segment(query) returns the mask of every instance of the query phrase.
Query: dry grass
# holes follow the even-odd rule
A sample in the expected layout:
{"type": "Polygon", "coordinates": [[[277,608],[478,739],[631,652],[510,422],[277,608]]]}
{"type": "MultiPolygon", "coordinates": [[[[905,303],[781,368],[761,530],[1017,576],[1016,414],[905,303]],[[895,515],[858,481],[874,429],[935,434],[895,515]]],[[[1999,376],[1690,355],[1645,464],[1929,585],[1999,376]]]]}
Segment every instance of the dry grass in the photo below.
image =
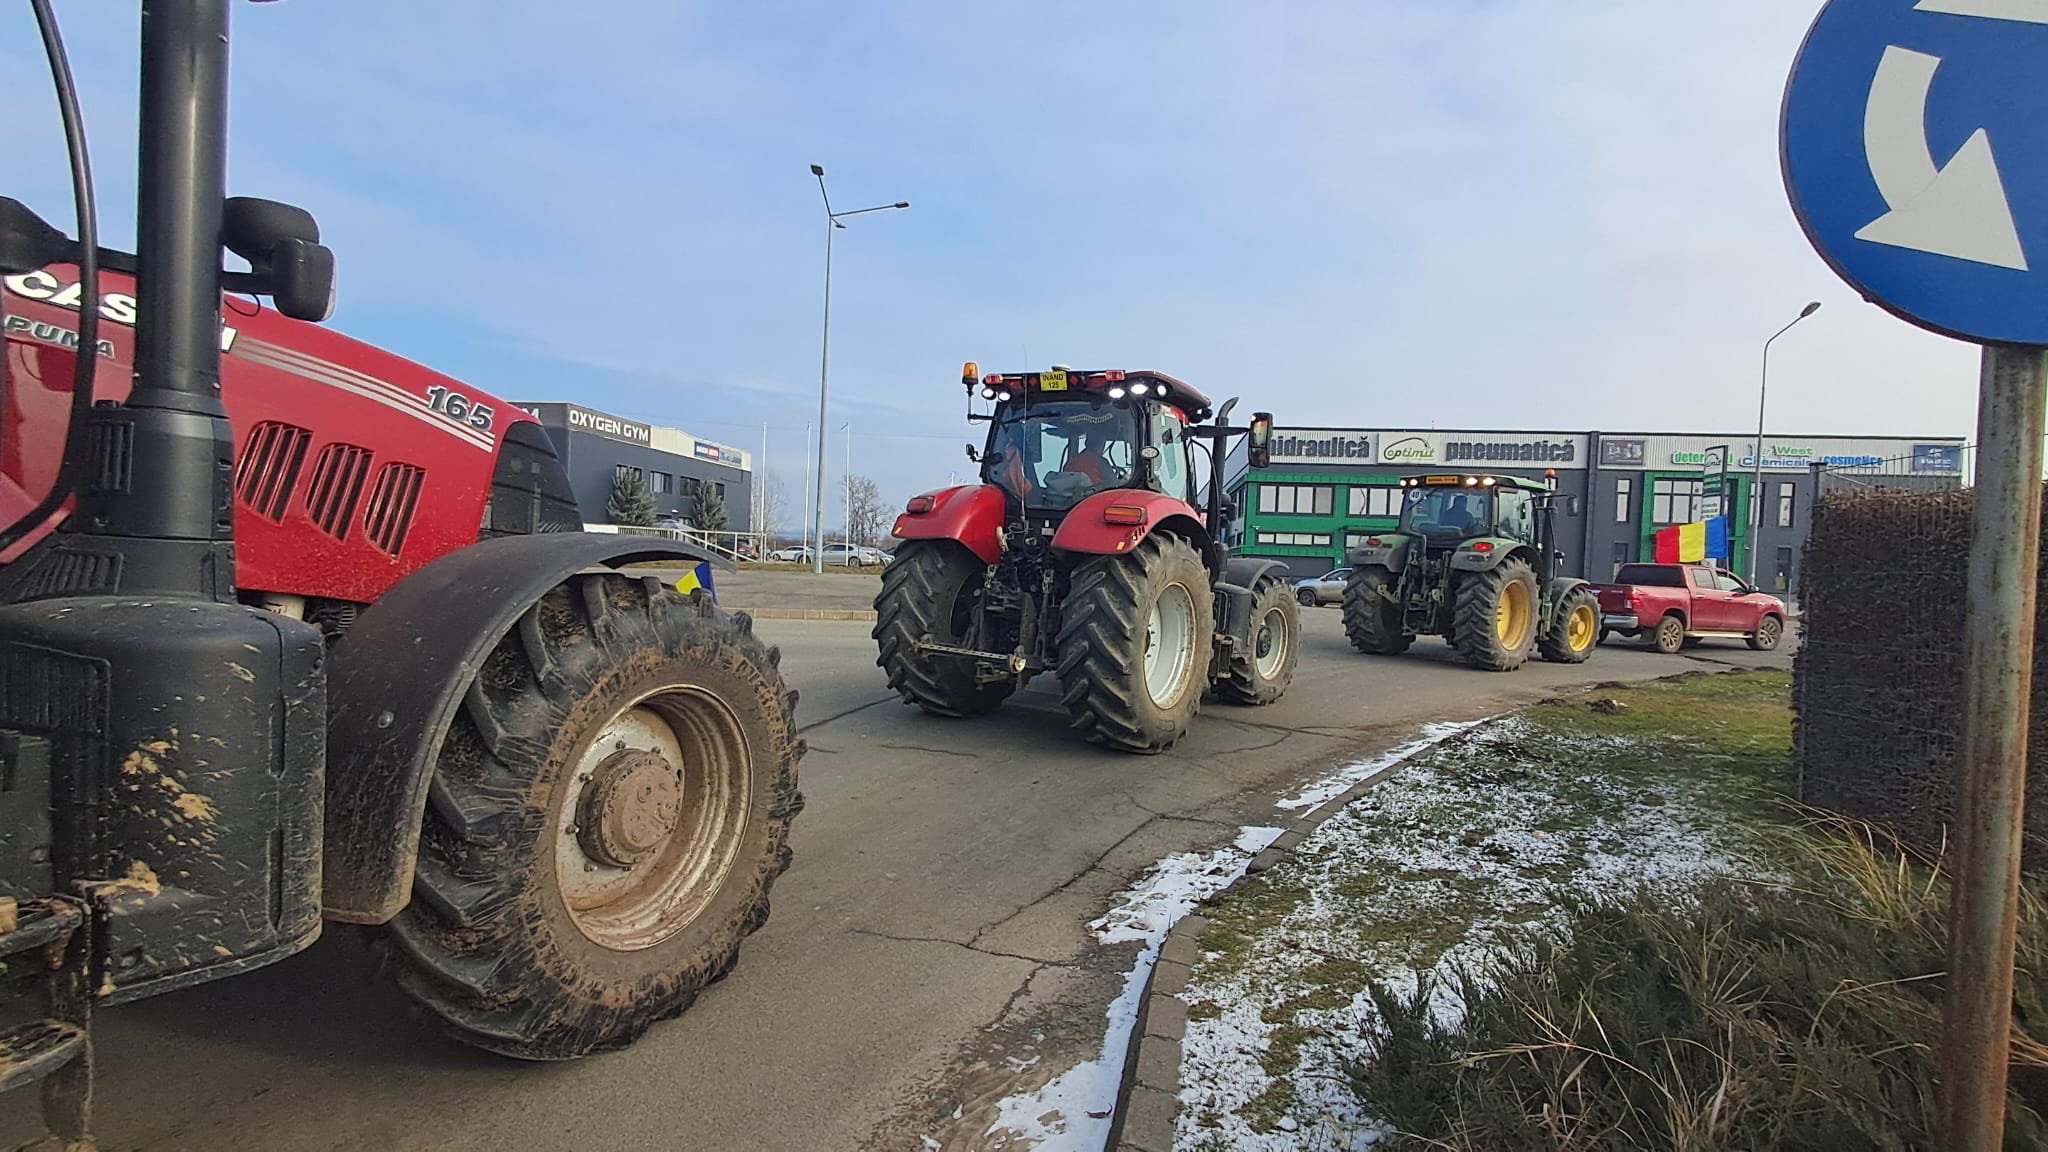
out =
{"type": "MultiPolygon", "coordinates": [[[[1931,1147],[1946,935],[1947,883],[1941,868],[1866,825],[1810,812],[1802,821],[1766,833],[1780,882],[1717,880],[1683,908],[1651,893],[1615,904],[1580,903],[1558,938],[1530,938],[1496,965],[1459,980],[1466,1012],[1455,1023],[1430,1018],[1427,987],[1417,996],[1374,995],[1383,1019],[1374,1059],[1351,1069],[1358,1093],[1407,1136],[1395,1146],[1472,1150],[1665,1148],[1693,1152],[1741,1149],[1903,1149],[1931,1147]]],[[[2048,904],[2032,888],[2023,898],[2007,1147],[2048,1148],[2048,1000],[2036,974],[2048,971],[2048,904]]]]}

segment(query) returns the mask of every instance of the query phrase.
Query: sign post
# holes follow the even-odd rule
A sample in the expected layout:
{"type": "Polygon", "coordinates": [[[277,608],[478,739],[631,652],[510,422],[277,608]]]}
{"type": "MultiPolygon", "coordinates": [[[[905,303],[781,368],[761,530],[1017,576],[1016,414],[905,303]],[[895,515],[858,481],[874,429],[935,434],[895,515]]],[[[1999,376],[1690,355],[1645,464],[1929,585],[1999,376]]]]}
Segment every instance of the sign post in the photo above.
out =
{"type": "Polygon", "coordinates": [[[2036,271],[2028,249],[2048,241],[2048,88],[2031,79],[2048,47],[2048,2],[2006,0],[1830,0],[1813,24],[1787,83],[1781,127],[1781,156],[1788,196],[1808,239],[1827,263],[1865,298],[1917,326],[1984,346],[1979,384],[1978,462],[1966,596],[1962,739],[1956,794],[1947,1000],[1939,1067],[1941,1147],[1952,1152],[1999,1149],[2005,1121],[2042,494],[2044,411],[2048,411],[2048,270],[2036,271]]]}

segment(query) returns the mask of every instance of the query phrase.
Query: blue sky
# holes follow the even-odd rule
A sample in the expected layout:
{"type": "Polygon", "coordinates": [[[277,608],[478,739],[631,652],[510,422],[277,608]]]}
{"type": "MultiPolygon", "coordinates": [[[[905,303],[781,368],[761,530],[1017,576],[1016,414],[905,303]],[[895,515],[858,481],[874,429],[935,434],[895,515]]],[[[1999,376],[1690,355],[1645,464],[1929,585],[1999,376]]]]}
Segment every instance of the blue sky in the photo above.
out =
{"type": "MultiPolygon", "coordinates": [[[[854,470],[875,476],[892,502],[967,470],[958,365],[1156,367],[1295,424],[1736,430],[1754,426],[1759,345],[1811,298],[1827,307],[1773,349],[1770,428],[1783,433],[1971,434],[1975,350],[1910,328],[1856,299],[1806,247],[1779,186],[1775,126],[1784,76],[1818,0],[1403,0],[862,5],[288,0],[236,6],[230,191],[288,200],[314,211],[341,264],[337,327],[512,399],[572,400],[757,450],[769,424],[769,469],[799,488],[804,424],[816,419],[823,222],[809,163],[825,164],[839,208],[909,199],[912,210],[854,219],[835,255],[831,475],[839,474],[849,419],[854,470]]],[[[107,234],[132,237],[135,4],[60,0],[87,107],[107,234]]],[[[57,121],[24,5],[0,9],[0,94],[11,114],[8,192],[69,226],[57,121]]]]}

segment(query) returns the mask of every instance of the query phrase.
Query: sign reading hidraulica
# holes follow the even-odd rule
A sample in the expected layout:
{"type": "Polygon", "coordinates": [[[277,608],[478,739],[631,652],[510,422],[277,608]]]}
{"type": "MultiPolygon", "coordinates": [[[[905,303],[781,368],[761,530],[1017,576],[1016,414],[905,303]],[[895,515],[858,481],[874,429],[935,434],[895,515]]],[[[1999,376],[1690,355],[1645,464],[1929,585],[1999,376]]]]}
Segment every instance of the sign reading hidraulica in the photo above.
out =
{"type": "Polygon", "coordinates": [[[1372,460],[1373,456],[1374,436],[1368,432],[1307,429],[1303,430],[1275,430],[1271,439],[1271,457],[1276,463],[1353,463],[1372,460]]]}

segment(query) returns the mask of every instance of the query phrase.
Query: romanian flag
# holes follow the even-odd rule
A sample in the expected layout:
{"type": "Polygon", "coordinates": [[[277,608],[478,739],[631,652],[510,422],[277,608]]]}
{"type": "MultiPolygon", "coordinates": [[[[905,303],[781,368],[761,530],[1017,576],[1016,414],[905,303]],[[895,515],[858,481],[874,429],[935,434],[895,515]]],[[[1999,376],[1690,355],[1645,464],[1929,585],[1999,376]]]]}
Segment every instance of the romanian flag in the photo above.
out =
{"type": "Polygon", "coordinates": [[[676,581],[675,589],[686,597],[699,588],[706,590],[712,597],[715,603],[716,596],[712,575],[712,565],[706,561],[697,564],[676,581]]]}
{"type": "Polygon", "coordinates": [[[1698,563],[1706,557],[1707,526],[1703,521],[1672,526],[1658,531],[1653,536],[1655,563],[1698,563]]]}

